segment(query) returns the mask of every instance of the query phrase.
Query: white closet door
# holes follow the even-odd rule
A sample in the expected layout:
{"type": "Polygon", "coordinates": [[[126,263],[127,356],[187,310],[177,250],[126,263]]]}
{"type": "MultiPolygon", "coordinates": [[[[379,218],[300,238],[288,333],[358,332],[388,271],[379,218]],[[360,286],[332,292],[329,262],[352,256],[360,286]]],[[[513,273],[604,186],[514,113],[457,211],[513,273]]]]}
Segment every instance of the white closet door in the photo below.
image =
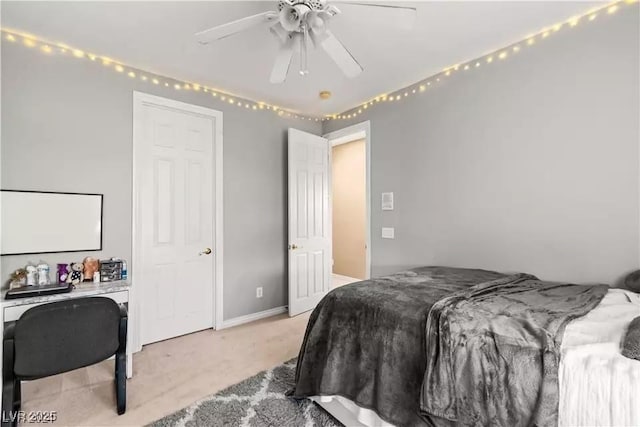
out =
{"type": "Polygon", "coordinates": [[[214,323],[214,211],[215,119],[188,111],[145,103],[139,112],[139,138],[136,149],[136,166],[140,169],[138,186],[141,244],[141,265],[136,266],[136,285],[142,285],[141,306],[141,321],[142,345],[213,327],[214,323]]]}

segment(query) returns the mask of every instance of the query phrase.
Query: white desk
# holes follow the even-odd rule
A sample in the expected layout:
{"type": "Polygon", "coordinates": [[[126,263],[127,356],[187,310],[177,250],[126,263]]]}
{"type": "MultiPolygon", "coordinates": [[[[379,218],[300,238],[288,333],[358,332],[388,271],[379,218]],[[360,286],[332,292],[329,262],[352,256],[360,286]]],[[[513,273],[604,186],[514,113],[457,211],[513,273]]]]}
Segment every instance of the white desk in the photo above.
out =
{"type": "MultiPolygon", "coordinates": [[[[2,337],[5,322],[15,321],[25,312],[29,309],[39,305],[57,301],[86,297],[97,297],[97,296],[109,298],[120,304],[128,305],[129,311],[129,315],[127,333],[127,378],[131,378],[133,373],[132,360],[133,351],[132,338],[132,331],[131,306],[129,303],[131,300],[131,284],[125,281],[117,281],[97,284],[87,283],[76,285],[76,289],[66,293],[34,297],[13,299],[5,300],[6,291],[2,291],[3,294],[0,300],[0,314],[2,317],[0,324],[1,328],[0,333],[0,337],[2,337]]],[[[2,347],[0,344],[0,362],[2,359],[2,347]]],[[[1,376],[0,378],[0,388],[1,386],[1,376]]]]}

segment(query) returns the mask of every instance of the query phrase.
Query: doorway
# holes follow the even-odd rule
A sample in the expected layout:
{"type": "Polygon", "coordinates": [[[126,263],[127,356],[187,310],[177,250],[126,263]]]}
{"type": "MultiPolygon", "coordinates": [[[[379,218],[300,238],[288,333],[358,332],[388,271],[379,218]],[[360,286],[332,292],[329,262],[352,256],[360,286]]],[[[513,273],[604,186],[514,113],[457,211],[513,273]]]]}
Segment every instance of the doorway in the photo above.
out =
{"type": "Polygon", "coordinates": [[[370,126],[368,121],[325,135],[331,145],[331,193],[332,247],[332,287],[338,286],[370,278],[370,212],[369,169],[370,126]]]}
{"type": "MultiPolygon", "coordinates": [[[[370,213],[370,124],[368,121],[330,133],[322,137],[295,129],[290,128],[288,134],[288,271],[289,316],[294,316],[313,309],[322,298],[334,287],[370,277],[370,213]],[[361,254],[364,246],[364,273],[359,263],[359,278],[333,274],[333,244],[332,147],[344,144],[362,139],[364,146],[364,210],[360,200],[360,224],[364,223],[364,245],[360,236],[359,246],[361,254]],[[366,213],[362,222],[362,211],[366,213]]],[[[356,180],[362,184],[362,163],[356,180]]],[[[360,255],[358,263],[363,261],[360,255]]]]}
{"type": "Polygon", "coordinates": [[[222,216],[222,112],[134,91],[134,108],[133,167],[134,171],[133,230],[133,257],[132,280],[135,284],[136,330],[139,336],[134,347],[214,327],[221,316],[222,216]]]}

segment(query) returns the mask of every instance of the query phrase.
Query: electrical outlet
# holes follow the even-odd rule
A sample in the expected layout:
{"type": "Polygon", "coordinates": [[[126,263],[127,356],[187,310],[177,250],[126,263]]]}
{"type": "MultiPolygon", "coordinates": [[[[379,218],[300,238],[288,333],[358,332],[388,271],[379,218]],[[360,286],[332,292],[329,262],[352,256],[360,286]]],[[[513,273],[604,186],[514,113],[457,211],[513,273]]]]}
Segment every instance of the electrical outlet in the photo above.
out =
{"type": "Polygon", "coordinates": [[[257,287],[256,290],[256,298],[262,298],[263,296],[263,288],[261,287],[257,287]]]}

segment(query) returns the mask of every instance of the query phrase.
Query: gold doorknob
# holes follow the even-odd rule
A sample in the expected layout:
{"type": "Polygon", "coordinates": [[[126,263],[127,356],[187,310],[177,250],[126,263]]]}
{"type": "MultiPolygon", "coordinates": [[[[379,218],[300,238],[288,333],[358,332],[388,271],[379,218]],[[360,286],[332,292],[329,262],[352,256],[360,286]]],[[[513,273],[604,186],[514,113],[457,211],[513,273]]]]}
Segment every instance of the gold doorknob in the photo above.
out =
{"type": "Polygon", "coordinates": [[[211,248],[205,248],[204,251],[200,252],[199,251],[199,256],[204,255],[208,255],[212,253],[212,252],[211,248]]]}
{"type": "Polygon", "coordinates": [[[292,250],[296,250],[294,249],[302,248],[294,244],[290,244],[292,245],[289,245],[289,249],[292,250]]]}

